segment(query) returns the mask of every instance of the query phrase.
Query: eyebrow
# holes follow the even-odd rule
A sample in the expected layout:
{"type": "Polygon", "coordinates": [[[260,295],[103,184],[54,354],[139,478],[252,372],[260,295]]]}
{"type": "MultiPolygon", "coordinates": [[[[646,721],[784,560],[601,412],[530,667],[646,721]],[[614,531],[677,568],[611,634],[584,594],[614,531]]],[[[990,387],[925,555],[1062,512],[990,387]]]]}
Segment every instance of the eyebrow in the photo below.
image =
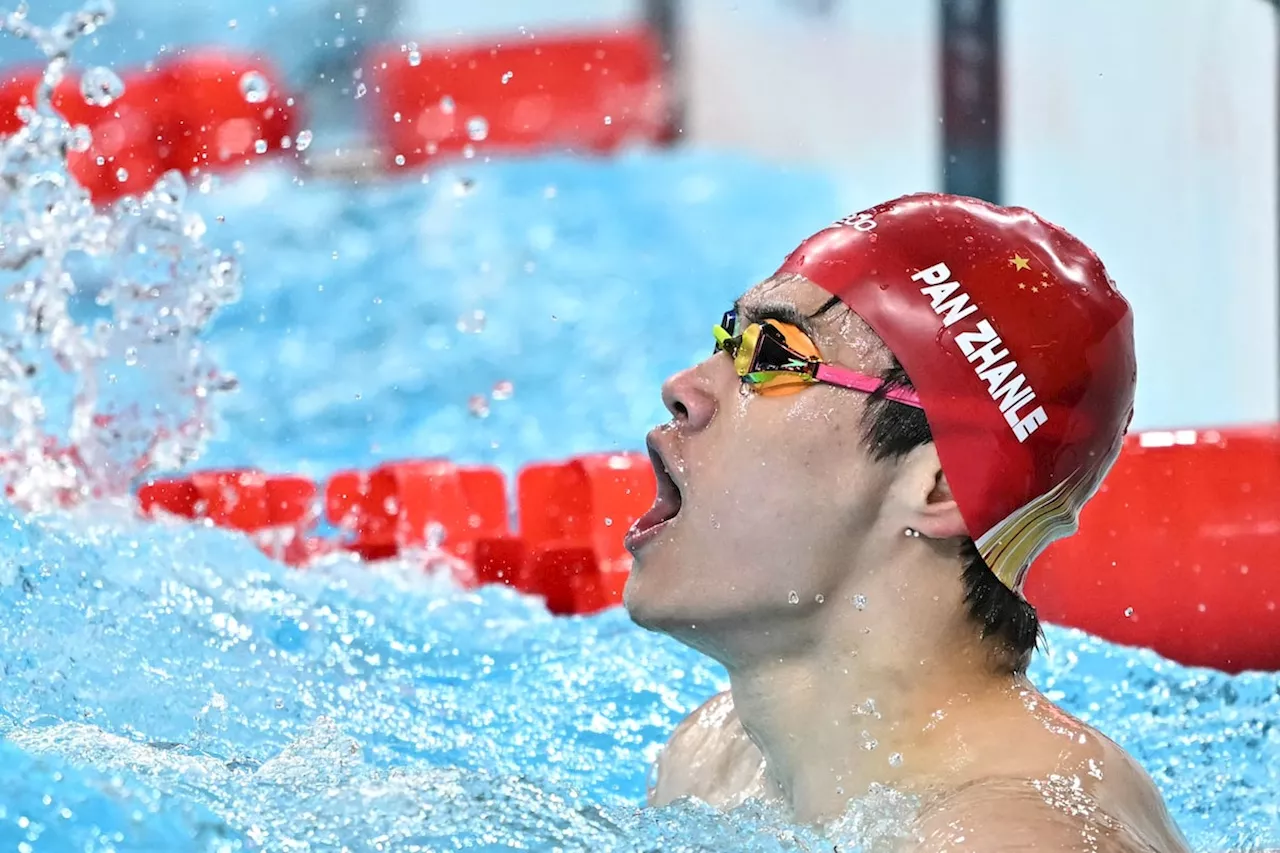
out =
{"type": "Polygon", "coordinates": [[[744,304],[742,300],[735,301],[734,308],[738,315],[749,322],[760,322],[766,320],[774,320],[796,326],[809,336],[813,337],[816,331],[811,320],[824,314],[841,301],[838,297],[834,297],[811,315],[802,314],[793,304],[780,302],[769,302],[753,304],[744,304]]]}

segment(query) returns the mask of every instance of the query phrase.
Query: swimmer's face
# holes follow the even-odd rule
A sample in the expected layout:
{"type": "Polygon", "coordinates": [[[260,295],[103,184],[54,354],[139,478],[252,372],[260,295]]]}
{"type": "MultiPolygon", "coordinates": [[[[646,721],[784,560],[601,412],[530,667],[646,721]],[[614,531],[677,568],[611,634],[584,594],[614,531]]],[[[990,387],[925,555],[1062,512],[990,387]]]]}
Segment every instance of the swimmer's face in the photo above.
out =
{"type": "MultiPolygon", "coordinates": [[[[863,420],[868,395],[819,383],[792,395],[772,397],[754,394],[741,382],[727,353],[718,353],[666,380],[662,396],[673,419],[650,435],[661,484],[666,467],[672,482],[661,486],[659,502],[680,510],[670,522],[635,543],[636,563],[626,592],[626,606],[637,623],[671,634],[720,659],[733,654],[727,636],[737,630],[767,631],[769,624],[804,618],[842,594],[859,565],[900,544],[906,519],[886,510],[886,496],[899,474],[900,463],[874,461],[865,445],[863,420]]],[[[741,324],[769,318],[773,307],[789,307],[804,317],[823,359],[877,377],[892,365],[891,355],[865,323],[842,304],[820,314],[830,295],[801,277],[765,281],[742,296],[741,324]]]]}

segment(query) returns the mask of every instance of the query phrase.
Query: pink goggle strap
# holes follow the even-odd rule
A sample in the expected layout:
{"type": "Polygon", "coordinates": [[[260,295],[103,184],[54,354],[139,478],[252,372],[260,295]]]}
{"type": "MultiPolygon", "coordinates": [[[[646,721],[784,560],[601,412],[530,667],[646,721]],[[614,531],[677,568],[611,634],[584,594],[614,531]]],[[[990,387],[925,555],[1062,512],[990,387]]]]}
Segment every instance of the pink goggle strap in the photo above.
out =
{"type": "MultiPolygon", "coordinates": [[[[817,368],[816,378],[822,382],[871,394],[876,392],[882,384],[882,380],[846,368],[824,363],[817,368]]],[[[885,398],[917,408],[923,408],[917,393],[911,390],[895,388],[883,394],[885,398]]]]}

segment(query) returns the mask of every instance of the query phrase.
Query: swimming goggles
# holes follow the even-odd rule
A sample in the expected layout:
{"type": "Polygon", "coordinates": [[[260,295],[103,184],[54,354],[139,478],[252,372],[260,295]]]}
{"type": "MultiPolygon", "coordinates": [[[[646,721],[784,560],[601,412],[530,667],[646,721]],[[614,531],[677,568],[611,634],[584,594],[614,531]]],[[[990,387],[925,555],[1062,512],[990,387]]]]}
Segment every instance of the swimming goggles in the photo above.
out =
{"type": "MultiPolygon", "coordinates": [[[[767,396],[791,394],[815,383],[823,383],[872,394],[880,390],[883,380],[823,361],[816,345],[809,336],[796,326],[774,319],[748,325],[740,334],[734,334],[737,321],[736,311],[730,310],[713,330],[716,342],[715,352],[725,351],[732,357],[736,372],[754,392],[767,396]]],[[[882,394],[885,398],[918,408],[923,408],[918,395],[912,390],[893,388],[882,394]]]]}

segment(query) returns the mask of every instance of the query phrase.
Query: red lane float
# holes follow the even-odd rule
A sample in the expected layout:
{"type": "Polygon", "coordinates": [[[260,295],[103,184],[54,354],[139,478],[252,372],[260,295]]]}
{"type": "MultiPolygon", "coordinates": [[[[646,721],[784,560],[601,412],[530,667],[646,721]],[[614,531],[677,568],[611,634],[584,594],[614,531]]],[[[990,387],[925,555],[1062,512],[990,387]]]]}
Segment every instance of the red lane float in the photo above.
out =
{"type": "Polygon", "coordinates": [[[623,536],[632,523],[647,511],[656,497],[656,481],[647,455],[633,453],[584,455],[566,463],[530,465],[521,471],[517,479],[521,535],[533,549],[523,577],[528,589],[545,597],[552,612],[590,612],[620,601],[631,559],[623,547],[623,536]]]}
{"type": "Polygon", "coordinates": [[[161,512],[192,520],[206,520],[214,525],[247,533],[267,555],[293,566],[303,566],[337,547],[310,535],[315,522],[316,485],[308,478],[292,475],[266,475],[256,470],[199,471],[185,479],[153,480],[140,487],[137,498],[140,510],[147,517],[154,517],[161,512]]]}
{"type": "Polygon", "coordinates": [[[1118,643],[1146,646],[1185,664],[1211,666],[1232,672],[1249,669],[1280,670],[1280,425],[1222,430],[1151,432],[1132,435],[1102,488],[1082,513],[1079,533],[1048,548],[1029,575],[1026,593],[1046,621],[1076,627],[1118,643]]]}
{"type": "Polygon", "coordinates": [[[281,152],[298,130],[300,114],[296,98],[282,88],[282,77],[264,58],[215,50],[186,51],[179,58],[160,67],[177,103],[162,117],[161,142],[168,146],[170,166],[188,174],[196,169],[218,172],[237,169],[262,156],[281,152]]]}
{"type": "Polygon", "coordinates": [[[420,165],[436,156],[461,154],[470,146],[482,151],[525,152],[557,148],[605,154],[633,141],[660,142],[669,138],[669,96],[664,85],[661,47],[650,31],[642,30],[544,37],[520,36],[510,43],[436,46],[423,50],[407,44],[376,49],[367,65],[372,91],[372,127],[383,149],[387,167],[420,165]]]}
{"type": "MultiPolygon", "coordinates": [[[[1049,548],[1029,575],[1027,594],[1046,621],[1077,627],[1119,643],[1149,647],[1179,662],[1231,671],[1280,668],[1280,424],[1256,428],[1141,433],[1131,436],[1105,485],[1083,513],[1080,533],[1049,548]]],[[[297,566],[338,547],[375,559],[436,546],[467,563],[471,571],[461,582],[500,583],[545,598],[552,613],[590,613],[619,603],[631,561],[621,545],[626,529],[651,506],[657,488],[647,458],[640,454],[594,454],[564,461],[529,465],[518,475],[519,532],[508,529],[507,486],[497,469],[460,467],[438,460],[387,463],[369,472],[337,472],[322,489],[326,517],[345,532],[344,543],[327,543],[311,535],[317,487],[305,478],[268,476],[257,472],[209,472],[148,483],[139,492],[139,504],[148,515],[159,509],[250,533],[264,550],[297,566]],[[271,530],[287,532],[285,540],[263,538],[271,530]]]]}
{"type": "MultiPolygon", "coordinates": [[[[56,89],[50,103],[70,124],[88,126],[93,136],[88,151],[68,153],[68,170],[99,205],[146,191],[167,170],[219,172],[240,168],[247,162],[281,152],[298,125],[299,111],[294,98],[284,91],[273,68],[259,57],[221,52],[198,51],[172,58],[149,68],[123,74],[124,94],[102,107],[87,102],[81,91],[81,73],[69,73],[56,89]]],[[[0,84],[0,134],[12,134],[22,126],[15,110],[21,105],[31,105],[42,71],[36,67],[12,71],[0,84]]]]}
{"type": "Polygon", "coordinates": [[[392,462],[368,472],[344,471],[332,476],[325,490],[325,518],[348,534],[347,547],[369,560],[395,556],[400,550],[436,544],[460,559],[472,560],[477,539],[507,534],[508,528],[506,485],[501,473],[495,469],[458,467],[444,460],[392,462]]]}

